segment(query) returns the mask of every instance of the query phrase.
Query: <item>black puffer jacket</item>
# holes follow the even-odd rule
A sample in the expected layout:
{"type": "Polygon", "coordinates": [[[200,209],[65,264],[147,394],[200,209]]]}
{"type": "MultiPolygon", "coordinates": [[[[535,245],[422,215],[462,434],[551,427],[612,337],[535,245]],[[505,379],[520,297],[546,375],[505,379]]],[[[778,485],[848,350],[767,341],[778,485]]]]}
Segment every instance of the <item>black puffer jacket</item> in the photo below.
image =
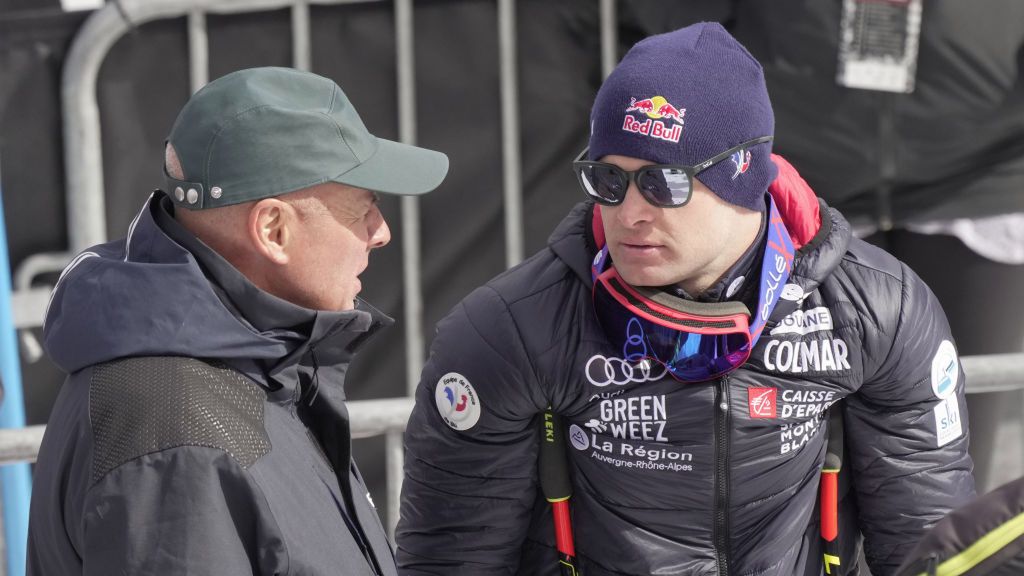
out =
{"type": "Polygon", "coordinates": [[[876,576],[891,574],[920,535],[946,513],[973,496],[962,374],[943,313],[928,288],[903,264],[876,248],[853,238],[843,217],[814,200],[809,188],[777,185],[772,192],[794,231],[820,207],[822,223],[801,239],[791,280],[807,294],[798,311],[773,322],[744,367],[714,382],[683,385],[659,369],[627,364],[605,337],[592,310],[590,267],[594,249],[589,234],[592,206],[578,205],[551,237],[548,248],[472,293],[440,323],[407,432],[406,474],[398,536],[400,574],[488,575],[493,574],[553,575],[558,573],[549,511],[538,491],[539,412],[549,405],[565,417],[574,438],[568,450],[574,489],[572,508],[577,554],[585,576],[715,575],[817,575],[823,572],[816,509],[826,436],[825,415],[830,404],[842,399],[853,492],[840,516],[846,539],[841,574],[853,569],[856,525],[865,533],[867,557],[876,576]]]}

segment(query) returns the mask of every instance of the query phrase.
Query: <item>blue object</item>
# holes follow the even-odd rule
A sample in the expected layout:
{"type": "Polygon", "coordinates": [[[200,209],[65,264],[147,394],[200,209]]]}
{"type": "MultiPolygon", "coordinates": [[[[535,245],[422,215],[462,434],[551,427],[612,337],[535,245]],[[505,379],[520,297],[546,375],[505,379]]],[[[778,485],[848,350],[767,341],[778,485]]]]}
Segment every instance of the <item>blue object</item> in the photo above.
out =
{"type": "MultiPolygon", "coordinates": [[[[0,186],[0,375],[2,379],[4,395],[0,410],[0,428],[21,428],[25,426],[25,417],[17,336],[13,321],[11,275],[2,197],[2,186],[0,186]]],[[[28,521],[31,492],[31,480],[29,463],[0,466],[0,483],[2,487],[4,528],[8,557],[7,564],[9,576],[23,576],[26,572],[26,554],[28,521]]]]}

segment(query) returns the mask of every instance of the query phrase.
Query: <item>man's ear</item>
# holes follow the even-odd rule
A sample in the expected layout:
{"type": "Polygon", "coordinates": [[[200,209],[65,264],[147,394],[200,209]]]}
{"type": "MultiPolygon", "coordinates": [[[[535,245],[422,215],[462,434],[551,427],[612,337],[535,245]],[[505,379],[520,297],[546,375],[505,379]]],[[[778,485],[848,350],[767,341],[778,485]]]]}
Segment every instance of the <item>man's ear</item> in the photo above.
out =
{"type": "Polygon", "coordinates": [[[282,265],[288,264],[289,260],[288,250],[293,239],[291,226],[297,221],[293,206],[275,198],[266,198],[255,203],[249,211],[247,222],[247,229],[250,240],[258,253],[275,264],[282,265]]]}

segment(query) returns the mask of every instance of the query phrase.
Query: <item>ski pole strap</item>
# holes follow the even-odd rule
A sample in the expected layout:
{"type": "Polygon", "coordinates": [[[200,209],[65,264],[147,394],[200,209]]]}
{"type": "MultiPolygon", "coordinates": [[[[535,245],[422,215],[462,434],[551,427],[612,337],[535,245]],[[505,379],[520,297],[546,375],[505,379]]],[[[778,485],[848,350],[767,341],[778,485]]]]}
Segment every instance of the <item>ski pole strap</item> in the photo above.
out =
{"type": "Polygon", "coordinates": [[[839,544],[838,502],[839,498],[839,476],[842,466],[844,441],[842,408],[834,404],[829,411],[827,450],[821,476],[820,491],[820,531],[823,542],[823,560],[825,575],[837,574],[841,563],[839,544]]]}
{"type": "Polygon", "coordinates": [[[572,490],[565,444],[564,425],[561,418],[549,409],[543,412],[541,445],[539,455],[539,474],[542,493],[547,501],[551,503],[561,576],[579,576],[576,566],[569,502],[572,490]]]}

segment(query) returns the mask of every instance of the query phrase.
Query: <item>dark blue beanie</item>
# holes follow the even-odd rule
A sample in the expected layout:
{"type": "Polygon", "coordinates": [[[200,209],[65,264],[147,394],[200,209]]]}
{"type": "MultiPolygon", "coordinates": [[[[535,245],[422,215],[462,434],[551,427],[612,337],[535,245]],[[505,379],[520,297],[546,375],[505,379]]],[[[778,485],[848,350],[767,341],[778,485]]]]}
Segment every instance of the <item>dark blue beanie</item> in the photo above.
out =
{"type": "MultiPolygon", "coordinates": [[[[774,120],[761,65],[718,23],[698,23],[672,32],[647,38],[633,47],[604,82],[597,94],[591,115],[590,160],[613,154],[643,159],[659,164],[678,164],[694,166],[746,141],[774,134],[774,120]]],[[[770,159],[771,145],[769,141],[720,162],[697,175],[698,179],[722,199],[730,203],[759,211],[765,209],[764,194],[778,171],[770,159]]]]}

